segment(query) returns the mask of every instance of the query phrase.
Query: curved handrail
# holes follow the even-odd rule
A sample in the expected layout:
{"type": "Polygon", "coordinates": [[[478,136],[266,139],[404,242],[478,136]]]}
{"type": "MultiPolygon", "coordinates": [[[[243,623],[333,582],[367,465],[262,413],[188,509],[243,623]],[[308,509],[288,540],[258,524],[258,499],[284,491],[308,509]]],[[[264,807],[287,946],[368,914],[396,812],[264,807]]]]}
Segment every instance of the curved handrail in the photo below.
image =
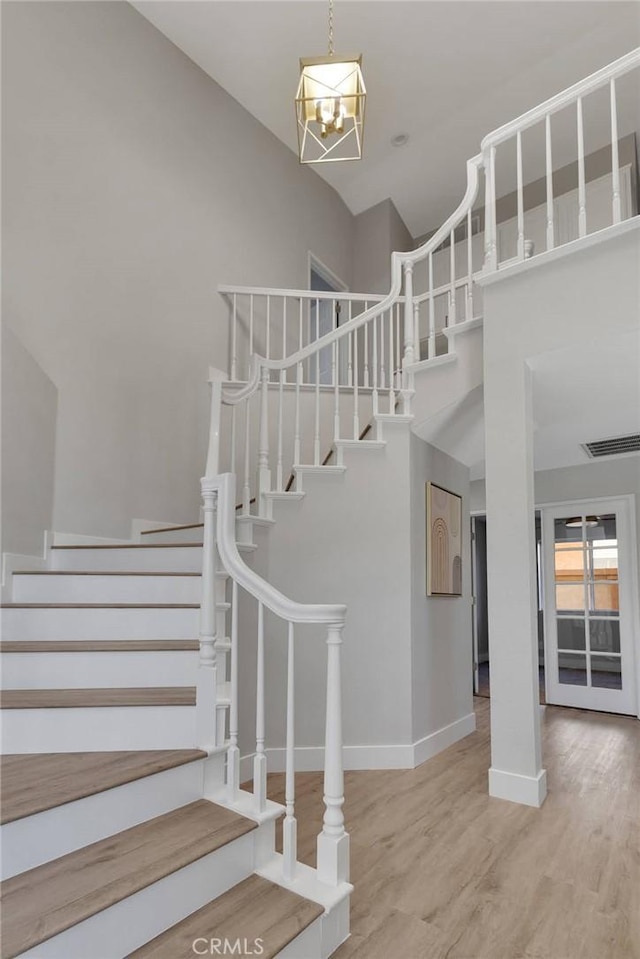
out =
{"type": "Polygon", "coordinates": [[[233,405],[245,399],[257,390],[264,370],[283,370],[297,365],[320,350],[329,346],[381,315],[398,301],[402,286],[402,268],[413,265],[433,253],[473,206],[478,193],[479,171],[483,163],[481,153],[467,161],[467,184],[464,196],[456,209],[439,229],[423,244],[415,250],[407,252],[393,252],[391,267],[391,289],[383,300],[354,318],[299,350],[282,359],[268,359],[257,353],[252,354],[250,361],[250,374],[247,383],[238,390],[223,389],[222,396],[224,404],[233,405]]]}
{"type": "Polygon", "coordinates": [[[526,129],[553,113],[563,108],[580,97],[584,97],[602,86],[608,81],[628,72],[640,64],[640,46],[586,78],[580,81],[488,134],[481,142],[481,148],[483,155],[489,147],[494,147],[526,129]]]}
{"type": "Polygon", "coordinates": [[[263,579],[245,564],[237,550],[235,530],[235,477],[231,472],[203,479],[202,486],[203,492],[218,492],[217,515],[217,546],[222,564],[226,572],[244,589],[275,614],[289,623],[338,625],[344,623],[346,615],[346,606],[338,605],[302,604],[289,599],[263,579]]]}

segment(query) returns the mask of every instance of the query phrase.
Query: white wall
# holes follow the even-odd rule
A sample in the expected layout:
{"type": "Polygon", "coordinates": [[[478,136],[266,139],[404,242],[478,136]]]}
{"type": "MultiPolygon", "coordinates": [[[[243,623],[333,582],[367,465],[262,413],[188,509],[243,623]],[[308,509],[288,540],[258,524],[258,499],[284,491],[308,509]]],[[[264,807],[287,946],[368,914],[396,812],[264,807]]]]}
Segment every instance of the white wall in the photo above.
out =
{"type": "Polygon", "coordinates": [[[217,283],[306,287],[308,249],[350,283],[352,278],[353,218],[335,192],[167,40],[125,2],[3,3],[4,310],[21,339],[59,390],[58,451],[56,466],[54,521],[56,529],[106,535],[128,535],[132,516],[187,522],[196,518],[208,416],[205,378],[208,364],[227,367],[227,311],[216,290],[217,283]]]}
{"type": "Polygon", "coordinates": [[[416,742],[442,728],[458,721],[473,712],[472,689],[473,671],[471,615],[470,531],[469,508],[469,471],[467,467],[412,434],[411,442],[412,664],[412,707],[413,738],[416,742]],[[427,597],[426,592],[426,533],[425,484],[429,481],[462,496],[463,595],[459,597],[427,597]]]}
{"type": "Polygon", "coordinates": [[[387,199],[355,216],[355,244],[353,272],[353,289],[357,292],[388,294],[391,284],[391,254],[395,251],[403,252],[413,249],[414,243],[409,232],[391,200],[387,199]]]}
{"type": "Polygon", "coordinates": [[[56,440],[57,391],[55,386],[5,323],[2,329],[2,429],[3,443],[1,487],[2,529],[2,551],[37,556],[43,555],[43,531],[52,527],[54,465],[56,440]]]}

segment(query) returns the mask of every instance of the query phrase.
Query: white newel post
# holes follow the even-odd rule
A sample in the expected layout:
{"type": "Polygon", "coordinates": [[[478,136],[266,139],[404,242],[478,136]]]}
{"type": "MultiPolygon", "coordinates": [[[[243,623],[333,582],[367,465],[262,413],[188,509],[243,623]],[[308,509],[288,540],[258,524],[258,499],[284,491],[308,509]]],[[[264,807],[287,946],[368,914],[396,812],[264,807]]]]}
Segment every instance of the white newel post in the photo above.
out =
{"type": "Polygon", "coordinates": [[[261,374],[260,428],[259,435],[257,489],[257,495],[258,515],[262,517],[268,516],[268,505],[264,494],[271,492],[271,475],[269,467],[269,432],[268,399],[269,370],[263,366],[261,374]]]}
{"type": "Polygon", "coordinates": [[[319,880],[333,886],[349,880],[349,836],[344,827],[344,818],[342,808],[344,801],[344,783],[342,749],[341,674],[340,659],[343,623],[328,626],[327,645],[327,684],[324,782],[324,797],[325,809],[322,831],[317,838],[317,868],[319,880]]]}
{"type": "Polygon", "coordinates": [[[215,647],[216,633],[215,571],[215,518],[217,493],[212,487],[213,480],[204,477],[201,482],[204,517],[203,557],[202,576],[202,593],[200,614],[199,665],[197,677],[196,708],[197,743],[200,748],[207,749],[216,747],[217,668],[215,647]]]}
{"type": "Polygon", "coordinates": [[[219,471],[220,434],[222,384],[226,378],[226,373],[210,367],[209,378],[211,393],[211,405],[209,442],[205,476],[201,481],[204,521],[202,583],[199,641],[199,664],[196,691],[196,728],[198,745],[202,748],[213,748],[217,747],[216,718],[217,692],[217,669],[215,643],[216,639],[216,510],[217,492],[214,488],[214,483],[219,471]]]}

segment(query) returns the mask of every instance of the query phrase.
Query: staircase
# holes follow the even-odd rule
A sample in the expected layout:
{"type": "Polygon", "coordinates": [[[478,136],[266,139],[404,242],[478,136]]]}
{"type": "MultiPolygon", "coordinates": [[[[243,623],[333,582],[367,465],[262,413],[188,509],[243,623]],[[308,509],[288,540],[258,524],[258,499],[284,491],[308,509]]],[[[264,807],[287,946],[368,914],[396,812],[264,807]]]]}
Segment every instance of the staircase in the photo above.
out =
{"type": "MultiPolygon", "coordinates": [[[[11,601],[2,608],[2,894],[5,913],[1,958],[110,959],[127,956],[174,959],[201,954],[251,954],[288,959],[327,959],[349,935],[349,842],[343,815],[341,651],[345,606],[294,602],[251,568],[261,562],[257,543],[289,509],[341,481],[356,457],[387,458],[390,446],[482,385],[480,282],[490,273],[528,269],[520,133],[543,120],[547,137],[546,257],[556,255],[549,117],[576,104],[581,126],[582,98],[604,86],[612,89],[613,227],[622,219],[616,154],[615,81],[640,63],[638,50],[484,139],[481,153],[468,162],[466,194],[457,210],[426,244],[411,253],[393,255],[391,292],[381,297],[224,287],[230,307],[230,372],[212,369],[209,449],[203,485],[203,523],[145,531],[137,543],[53,545],[44,570],[13,572],[11,601]],[[296,749],[296,650],[307,627],[315,656],[326,655],[323,821],[314,869],[298,861],[295,795],[296,749]],[[267,699],[271,674],[273,629],[279,623],[284,679],[282,687],[282,766],[285,772],[285,806],[267,799],[267,699]],[[517,143],[516,256],[501,260],[496,208],[496,150],[514,137],[517,143]],[[347,322],[322,338],[308,341],[323,299],[332,297],[347,322]],[[482,172],[485,180],[483,262],[478,264],[472,221],[482,172]],[[245,712],[248,699],[256,733],[248,737],[245,712]],[[282,818],[282,853],[276,852],[275,829],[282,818]]],[[[583,145],[579,138],[580,205],[579,240],[587,240],[583,145]]]]}

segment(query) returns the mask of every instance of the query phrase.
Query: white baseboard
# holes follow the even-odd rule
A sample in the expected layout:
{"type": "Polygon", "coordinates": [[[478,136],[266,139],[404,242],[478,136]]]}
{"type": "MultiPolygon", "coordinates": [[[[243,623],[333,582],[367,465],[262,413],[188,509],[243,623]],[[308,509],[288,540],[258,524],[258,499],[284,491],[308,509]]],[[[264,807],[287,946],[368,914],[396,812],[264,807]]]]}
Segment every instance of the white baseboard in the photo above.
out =
{"type": "Polygon", "coordinates": [[[540,807],[547,795],[546,770],[542,769],[535,777],[508,772],[490,767],[489,772],[489,796],[535,807],[540,807]]]}
{"type": "Polygon", "coordinates": [[[476,721],[475,712],[466,715],[416,742],[413,747],[414,755],[413,766],[417,766],[441,752],[461,739],[474,732],[476,728],[476,721]]]}
{"type": "MultiPolygon", "coordinates": [[[[431,758],[474,731],[476,727],[474,712],[465,716],[412,744],[383,745],[346,745],[343,749],[344,770],[399,769],[411,769],[431,758]]],[[[313,747],[295,747],[295,766],[297,772],[321,771],[324,766],[324,748],[320,746],[313,747]]],[[[269,772],[283,772],[285,768],[285,748],[267,748],[267,762],[269,772]]],[[[240,773],[240,782],[246,782],[252,778],[253,753],[241,758],[240,773]]]]}

